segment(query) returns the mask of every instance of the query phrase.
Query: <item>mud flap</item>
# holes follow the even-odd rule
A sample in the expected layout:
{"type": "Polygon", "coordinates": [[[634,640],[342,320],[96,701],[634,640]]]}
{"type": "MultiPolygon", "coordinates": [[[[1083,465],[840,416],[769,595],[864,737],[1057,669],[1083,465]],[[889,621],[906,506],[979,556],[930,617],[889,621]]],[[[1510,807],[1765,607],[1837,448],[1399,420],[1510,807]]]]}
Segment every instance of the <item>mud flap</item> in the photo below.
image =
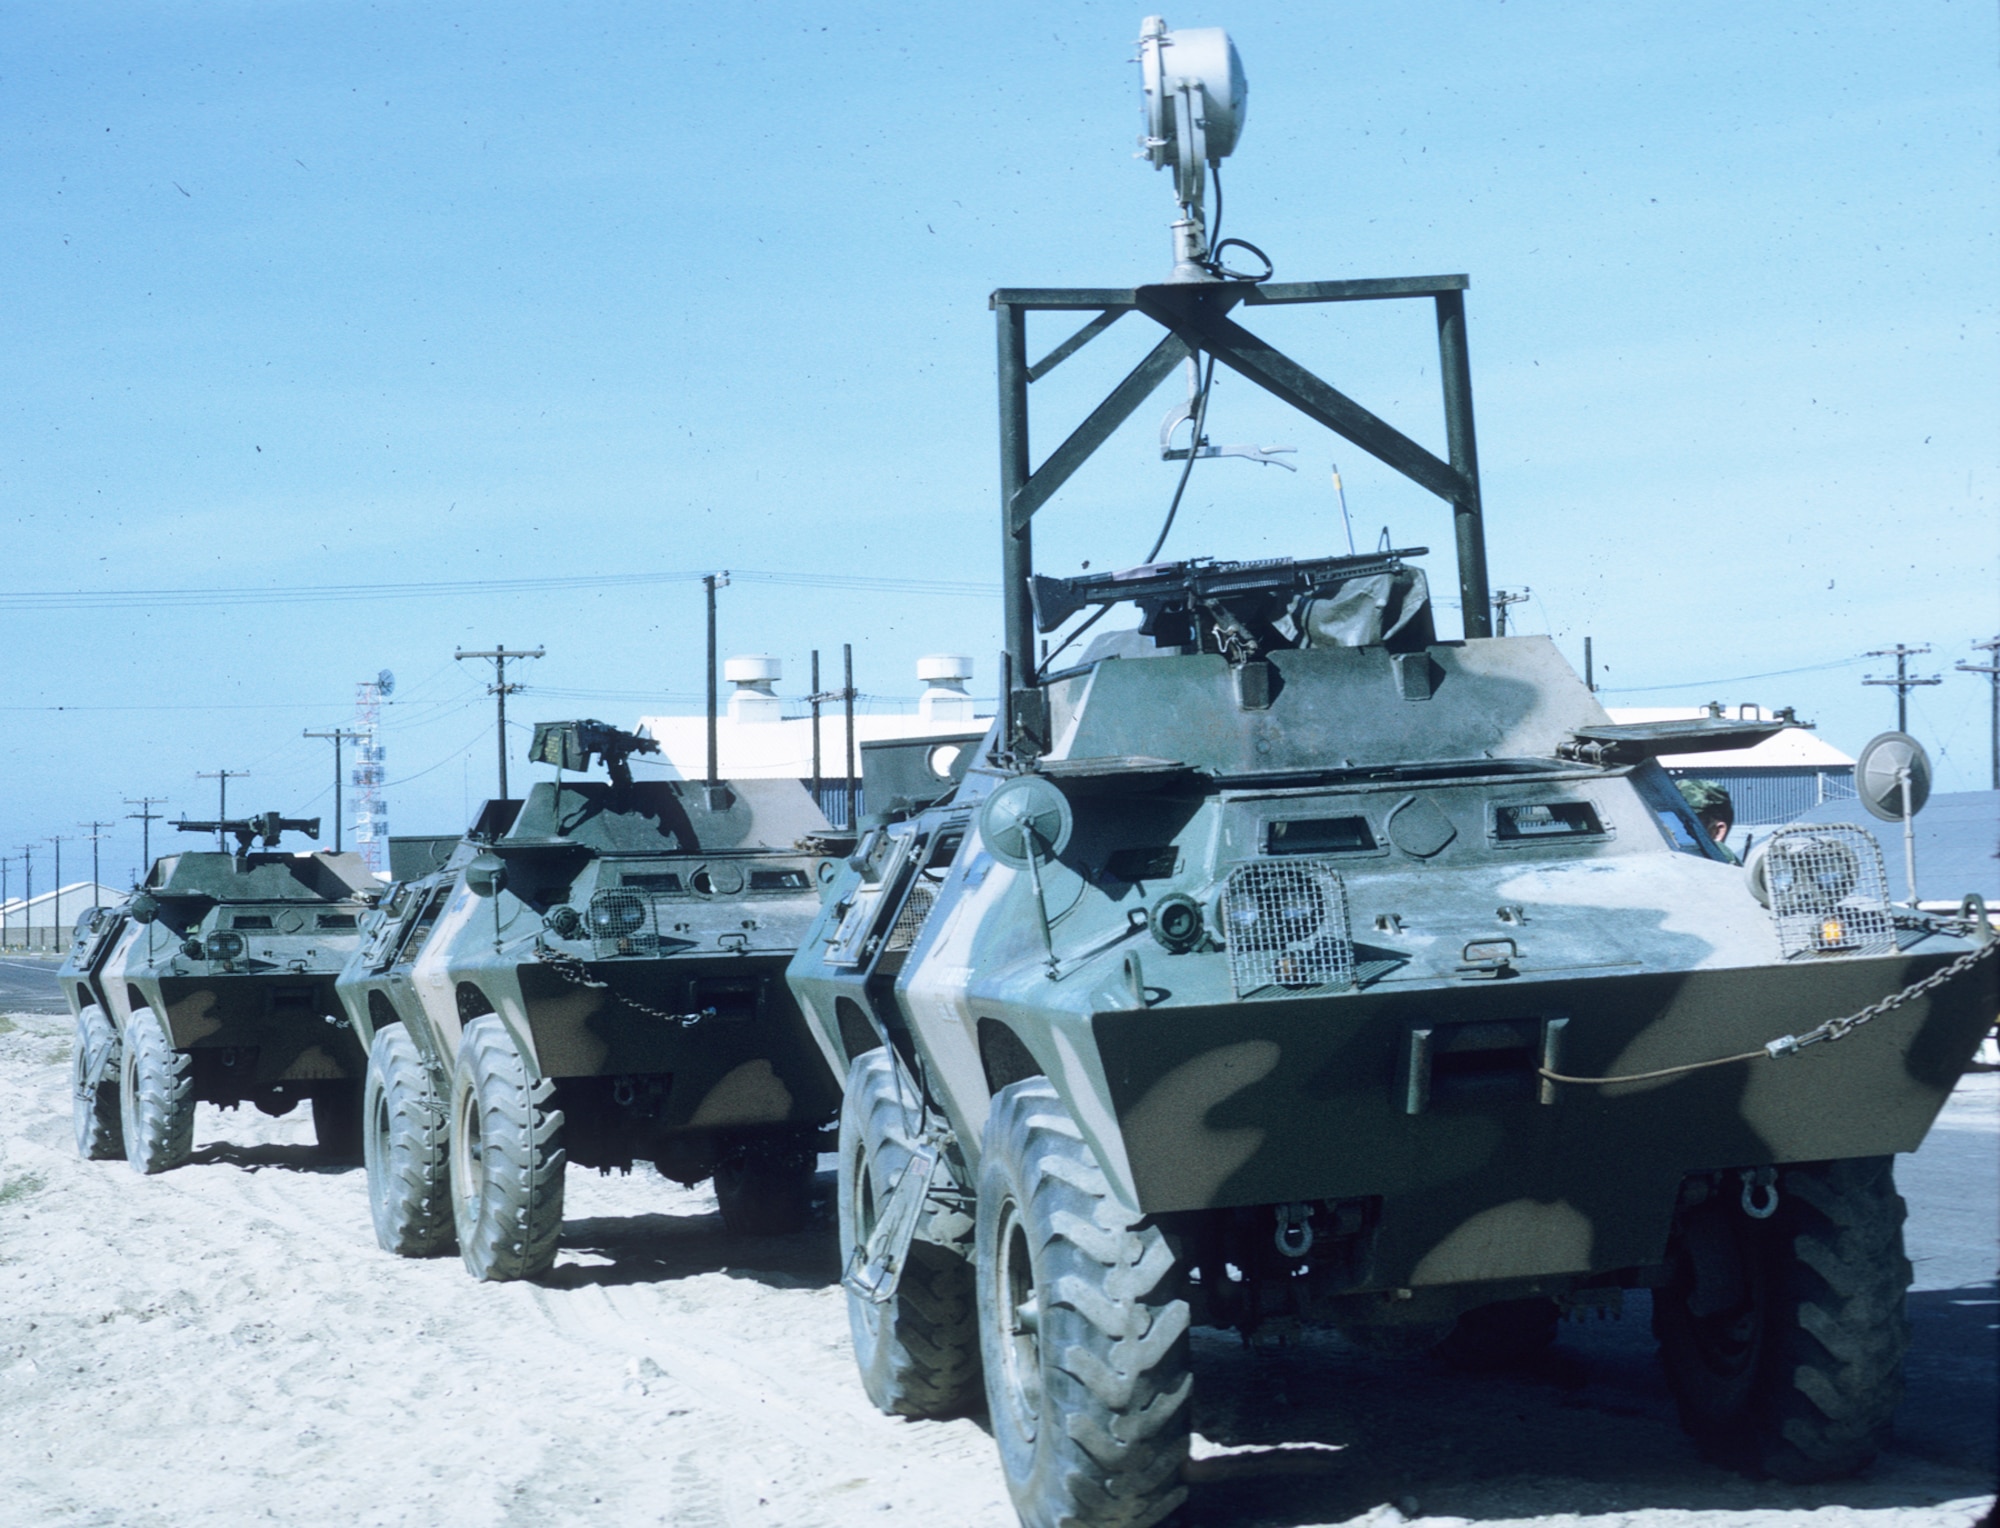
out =
{"type": "Polygon", "coordinates": [[[940,1152],[935,1144],[918,1143],[903,1169],[865,1243],[852,1249],[842,1281],[843,1287],[857,1296],[880,1305],[894,1298],[940,1162],[940,1152]]]}
{"type": "Polygon", "coordinates": [[[100,1025],[83,1026],[80,1042],[85,1045],[83,1085],[94,1088],[118,1083],[121,1069],[122,1049],[120,1035],[108,1021],[100,1025]]]}

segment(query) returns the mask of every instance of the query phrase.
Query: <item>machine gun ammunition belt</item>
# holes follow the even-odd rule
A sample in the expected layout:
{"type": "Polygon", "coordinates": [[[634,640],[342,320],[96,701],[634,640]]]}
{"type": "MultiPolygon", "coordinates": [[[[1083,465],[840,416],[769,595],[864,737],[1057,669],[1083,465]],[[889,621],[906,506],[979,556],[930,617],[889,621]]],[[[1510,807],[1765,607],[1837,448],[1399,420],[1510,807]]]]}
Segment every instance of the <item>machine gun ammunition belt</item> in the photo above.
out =
{"type": "Polygon", "coordinates": [[[1939,987],[1968,970],[2000,948],[2000,938],[1993,938],[1898,992],[1845,1017],[1828,1020],[1803,1034],[1782,1036],[1753,1051],[1634,1074],[1598,1077],[1579,1077],[1560,1074],[1545,1067],[1538,1069],[1540,1077],[1556,1083],[1578,1085],[1603,1085],[1654,1080],[1764,1058],[1777,1059],[1823,1041],[1839,1040],[1855,1029],[1939,987]]]}
{"type": "Polygon", "coordinates": [[[533,951],[535,958],[553,969],[562,979],[578,986],[610,992],[615,1001],[644,1015],[687,1028],[716,1016],[717,1010],[712,1007],[691,1012],[677,1013],[659,1009],[616,990],[609,983],[590,977],[582,961],[565,953],[537,944],[533,951]]]}

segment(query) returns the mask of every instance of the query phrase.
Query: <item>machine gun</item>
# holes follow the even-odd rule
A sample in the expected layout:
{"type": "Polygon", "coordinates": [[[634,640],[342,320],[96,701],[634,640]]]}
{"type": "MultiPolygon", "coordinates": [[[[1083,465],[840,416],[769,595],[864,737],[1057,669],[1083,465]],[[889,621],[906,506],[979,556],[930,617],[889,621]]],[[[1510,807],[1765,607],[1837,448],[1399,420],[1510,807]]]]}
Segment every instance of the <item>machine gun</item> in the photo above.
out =
{"type": "Polygon", "coordinates": [[[253,840],[261,838],[266,848],[275,848],[284,832],[298,832],[316,840],[319,836],[321,818],[302,819],[286,818],[273,810],[248,818],[198,821],[194,820],[176,820],[170,825],[179,830],[234,835],[238,841],[238,854],[248,854],[253,840]]]}
{"type": "Polygon", "coordinates": [[[635,753],[660,753],[657,741],[592,719],[536,724],[528,753],[530,761],[552,764],[566,771],[581,772],[588,770],[592,754],[601,759],[615,788],[630,788],[632,781],[628,760],[635,753]]]}
{"type": "Polygon", "coordinates": [[[1033,575],[1031,589],[1037,629],[1047,634],[1086,607],[1132,602],[1143,612],[1140,631],[1162,646],[1198,645],[1241,663],[1275,647],[1295,645],[1308,630],[1307,605],[1339,594],[1341,587],[1359,580],[1384,578],[1407,582],[1411,588],[1391,600],[1396,609],[1381,608],[1376,632],[1366,640],[1380,641],[1416,623],[1428,632],[1428,602],[1421,575],[1405,567],[1405,559],[1424,555],[1428,548],[1407,548],[1366,555],[1301,560],[1286,558],[1249,561],[1190,560],[1066,578],[1033,575]]]}

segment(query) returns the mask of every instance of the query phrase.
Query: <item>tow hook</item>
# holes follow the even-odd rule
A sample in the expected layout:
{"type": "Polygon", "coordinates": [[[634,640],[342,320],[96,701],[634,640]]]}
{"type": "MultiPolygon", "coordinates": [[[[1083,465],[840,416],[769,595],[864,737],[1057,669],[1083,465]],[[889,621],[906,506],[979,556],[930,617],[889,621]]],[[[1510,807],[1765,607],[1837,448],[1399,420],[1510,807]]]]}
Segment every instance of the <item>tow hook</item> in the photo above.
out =
{"type": "Polygon", "coordinates": [[[1741,1208],[1746,1215],[1755,1220],[1768,1220],[1778,1210],[1779,1194],[1776,1185],[1777,1171],[1772,1167],[1741,1170],[1740,1176],[1742,1181],[1741,1208]]]}
{"type": "Polygon", "coordinates": [[[1310,1251],[1315,1239],[1310,1222],[1313,1206],[1309,1203],[1289,1203],[1276,1206],[1277,1225],[1274,1235],[1274,1243],[1278,1251],[1286,1257],[1295,1259],[1303,1257],[1310,1251]]]}

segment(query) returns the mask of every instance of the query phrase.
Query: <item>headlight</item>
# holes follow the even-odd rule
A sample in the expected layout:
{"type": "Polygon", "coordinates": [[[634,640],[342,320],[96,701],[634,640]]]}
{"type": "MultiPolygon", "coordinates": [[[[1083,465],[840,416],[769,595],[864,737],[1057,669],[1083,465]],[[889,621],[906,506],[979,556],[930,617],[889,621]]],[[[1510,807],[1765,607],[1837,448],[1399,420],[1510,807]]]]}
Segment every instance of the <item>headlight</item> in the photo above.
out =
{"type": "Polygon", "coordinates": [[[246,942],[241,934],[231,931],[216,931],[207,935],[204,945],[207,958],[220,961],[234,960],[244,953],[246,942]]]}

